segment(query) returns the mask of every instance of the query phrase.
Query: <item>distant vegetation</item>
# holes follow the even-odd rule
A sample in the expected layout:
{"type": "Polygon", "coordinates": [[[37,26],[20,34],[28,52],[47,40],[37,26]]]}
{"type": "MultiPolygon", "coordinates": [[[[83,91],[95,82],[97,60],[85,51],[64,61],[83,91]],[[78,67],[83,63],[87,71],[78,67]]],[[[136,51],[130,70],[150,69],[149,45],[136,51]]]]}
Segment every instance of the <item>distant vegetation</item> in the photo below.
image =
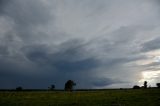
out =
{"type": "Polygon", "coordinates": [[[0,90],[0,106],[35,106],[33,105],[40,106],[160,106],[160,91],[158,88],[160,88],[160,83],[156,83],[157,87],[157,88],[153,88],[148,89],[147,82],[148,81],[144,81],[143,86],[134,85],[132,89],[126,89],[122,88],[118,89],[88,89],[74,90],[74,92],[64,92],[67,91],[73,91],[73,87],[77,84],[73,81],[69,80],[65,83],[64,88],[64,90],[57,90],[53,84],[48,87],[48,90],[38,89],[34,90],[30,89],[24,89],[20,86],[18,87],[14,90],[0,90]],[[136,89],[138,90],[133,90],[136,89]]]}
{"type": "Polygon", "coordinates": [[[52,92],[55,88],[55,85],[50,85],[52,86],[48,87],[48,90],[52,90],[52,92]]]}
{"type": "MultiPolygon", "coordinates": [[[[76,84],[73,80],[69,80],[65,83],[64,88],[64,90],[67,91],[73,91],[73,87],[77,85],[76,84]]],[[[133,89],[141,89],[142,88],[147,89],[148,88],[147,82],[148,83],[147,81],[144,81],[143,86],[135,85],[134,84],[133,89]]],[[[20,86],[15,89],[17,91],[21,91],[25,90],[26,91],[31,91],[35,89],[24,89],[20,86]]],[[[55,86],[53,83],[52,86],[51,84],[49,88],[48,86],[48,90],[53,91],[55,90],[55,86]]],[[[156,83],[157,88],[160,88],[160,83],[156,83]]],[[[39,91],[44,91],[47,89],[36,89],[39,91]]],[[[62,89],[58,89],[60,90],[56,89],[56,91],[62,91],[62,89]]],[[[87,90],[83,89],[81,90],[86,91],[88,91],[88,88],[87,90]]],[[[149,86],[150,89],[152,87],[150,86],[149,86]]],[[[122,88],[121,88],[119,89],[124,89],[122,88]]],[[[5,90],[4,88],[3,90],[5,90]]],[[[2,92],[2,89],[1,90],[2,92]]],[[[13,89],[12,90],[13,92],[13,89]]]]}
{"type": "MultiPolygon", "coordinates": [[[[135,85],[134,84],[133,89],[138,89],[142,88],[147,89],[148,87],[147,83],[149,82],[145,81],[144,80],[143,86],[139,87],[141,86],[135,85]]],[[[150,85],[149,88],[151,88],[150,85]]]]}
{"type": "Polygon", "coordinates": [[[135,86],[134,84],[133,89],[140,89],[140,86],[136,85],[135,86]]]}
{"type": "Polygon", "coordinates": [[[156,84],[159,89],[160,87],[160,83],[158,83],[156,84]]]}
{"type": "Polygon", "coordinates": [[[24,89],[20,86],[16,88],[16,91],[22,91],[24,89]]]}
{"type": "Polygon", "coordinates": [[[77,85],[76,84],[74,81],[70,80],[68,80],[65,84],[65,91],[72,91],[73,90],[73,86],[77,85]]]}
{"type": "Polygon", "coordinates": [[[147,88],[147,81],[144,81],[144,88],[147,88]]]}

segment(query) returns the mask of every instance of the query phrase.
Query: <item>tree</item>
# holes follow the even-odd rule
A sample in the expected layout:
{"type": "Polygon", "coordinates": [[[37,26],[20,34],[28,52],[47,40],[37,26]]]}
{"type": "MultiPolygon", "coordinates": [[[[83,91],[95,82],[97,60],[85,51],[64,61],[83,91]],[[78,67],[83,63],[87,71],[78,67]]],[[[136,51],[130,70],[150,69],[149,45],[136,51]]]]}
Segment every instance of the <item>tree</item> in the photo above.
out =
{"type": "Polygon", "coordinates": [[[158,89],[159,87],[160,89],[160,83],[156,83],[158,89]]]}
{"type": "Polygon", "coordinates": [[[74,81],[70,80],[68,80],[65,84],[65,91],[72,91],[73,90],[73,86],[77,85],[76,84],[74,81]]]}
{"type": "Polygon", "coordinates": [[[16,91],[22,91],[24,89],[20,86],[16,88],[16,91]]]}
{"type": "Polygon", "coordinates": [[[140,89],[140,86],[136,85],[135,86],[134,84],[133,89],[140,89]]]}
{"type": "Polygon", "coordinates": [[[51,85],[51,86],[47,88],[50,90],[54,90],[55,89],[55,85],[51,85]]]}
{"type": "Polygon", "coordinates": [[[51,85],[51,89],[55,89],[55,85],[51,85]]]}
{"type": "Polygon", "coordinates": [[[144,88],[147,88],[147,81],[144,81],[144,88]]]}

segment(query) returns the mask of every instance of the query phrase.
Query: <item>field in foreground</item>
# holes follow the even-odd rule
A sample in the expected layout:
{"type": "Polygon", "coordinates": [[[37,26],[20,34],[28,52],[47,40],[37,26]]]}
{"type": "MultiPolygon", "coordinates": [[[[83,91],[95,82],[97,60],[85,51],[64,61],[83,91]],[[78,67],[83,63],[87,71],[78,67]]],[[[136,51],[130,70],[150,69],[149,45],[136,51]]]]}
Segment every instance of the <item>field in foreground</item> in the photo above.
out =
{"type": "Polygon", "coordinates": [[[53,91],[22,91],[18,92],[14,91],[0,91],[0,106],[160,106],[160,89],[143,89],[133,90],[129,89],[131,90],[113,90],[93,91],[77,91],[73,92],[53,91]]]}

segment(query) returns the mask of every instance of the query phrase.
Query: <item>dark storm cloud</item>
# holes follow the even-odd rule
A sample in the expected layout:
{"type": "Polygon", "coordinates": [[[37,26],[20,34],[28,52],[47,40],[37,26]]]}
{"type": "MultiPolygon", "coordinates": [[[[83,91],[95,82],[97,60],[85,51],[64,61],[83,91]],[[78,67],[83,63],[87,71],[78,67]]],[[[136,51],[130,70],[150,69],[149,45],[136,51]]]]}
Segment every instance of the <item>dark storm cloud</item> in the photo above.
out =
{"type": "MultiPolygon", "coordinates": [[[[38,74],[39,78],[35,78],[36,79],[37,83],[37,87],[36,86],[31,86],[35,88],[40,87],[42,87],[42,88],[48,84],[53,81],[55,83],[56,80],[56,86],[62,88],[63,88],[63,84],[66,80],[71,79],[75,79],[76,81],[79,79],[86,79],[89,81],[94,79],[88,79],[90,75],[87,70],[91,70],[98,67],[100,65],[97,59],[93,57],[87,57],[83,56],[83,54],[87,54],[83,49],[83,44],[80,43],[79,40],[72,40],[65,42],[54,48],[58,48],[58,49],[55,53],[50,52],[49,47],[46,45],[32,45],[24,46],[24,47],[20,49],[25,57],[25,60],[21,59],[27,63],[23,63],[27,65],[29,61],[30,65],[24,69],[23,68],[18,66],[22,64],[18,59],[15,58],[14,63],[11,62],[14,60],[9,60],[5,62],[2,62],[0,67],[1,71],[4,74],[1,74],[1,80],[3,83],[3,80],[10,81],[10,77],[9,79],[4,79],[12,76],[12,82],[16,84],[16,85],[20,84],[23,85],[23,83],[28,83],[30,82],[31,85],[35,83],[29,81],[34,78],[34,76],[32,79],[32,75],[28,74],[29,73],[33,71],[35,71],[39,73],[48,73],[47,75],[42,77],[42,76],[38,74]],[[80,74],[83,70],[85,75],[80,74]],[[24,80],[29,78],[31,77],[31,79],[26,81],[24,80]],[[42,84],[43,80],[46,84],[42,84]],[[17,81],[19,81],[22,83],[17,83],[17,81]],[[15,74],[11,74],[12,71],[15,74]],[[9,65],[10,67],[7,66],[9,65]]],[[[86,88],[92,87],[92,84],[88,85],[89,84],[84,84],[88,87],[86,88]]],[[[78,86],[81,87],[83,86],[78,86]]]]}
{"type": "Polygon", "coordinates": [[[4,8],[7,4],[8,3],[12,1],[10,0],[0,0],[0,15],[3,14],[4,10],[4,8]]]}
{"type": "MultiPolygon", "coordinates": [[[[77,88],[102,88],[114,84],[124,83],[126,80],[131,83],[137,79],[136,75],[141,73],[142,66],[135,67],[136,62],[140,60],[146,59],[146,52],[159,49],[159,37],[153,34],[159,34],[159,24],[158,7],[156,3],[148,0],[137,1],[131,0],[132,1],[124,0],[117,1],[111,0],[83,0],[79,1],[71,0],[66,1],[64,0],[55,0],[51,1],[47,0],[0,0],[0,84],[1,82],[0,88],[12,88],[21,85],[29,88],[45,88],[51,84],[55,84],[57,88],[63,88],[65,82],[69,79],[75,80],[77,83],[77,88]]],[[[151,65],[147,65],[143,69],[147,68],[151,65]]]]}
{"type": "MultiPolygon", "coordinates": [[[[13,29],[14,32],[19,39],[23,40],[24,43],[30,43],[35,41],[41,39],[41,37],[45,35],[45,34],[39,31],[39,32],[36,31],[38,26],[43,26],[46,24],[47,24],[51,17],[50,12],[50,11],[46,5],[41,1],[37,2],[38,1],[29,0],[25,1],[17,0],[12,1],[12,0],[7,2],[3,1],[2,6],[3,4],[1,11],[0,10],[1,17],[12,21],[13,23],[14,24],[9,23],[13,29]]],[[[11,35],[11,33],[6,33],[10,35],[11,35]]],[[[12,33],[12,36],[16,36],[14,35],[12,33]]],[[[53,16],[52,19],[54,18],[53,16]]]]}
{"type": "Polygon", "coordinates": [[[24,53],[29,60],[36,63],[37,64],[42,65],[42,64],[46,65],[50,65],[52,67],[56,68],[56,70],[67,72],[89,70],[98,66],[99,62],[94,57],[90,57],[84,58],[83,54],[86,54],[86,52],[84,52],[82,44],[77,43],[80,41],[76,40],[70,40],[72,41],[68,41],[60,45],[59,49],[57,52],[53,53],[48,53],[49,49],[48,51],[47,46],[43,45],[31,46],[25,47],[22,49],[24,52],[24,53]]]}
{"type": "Polygon", "coordinates": [[[0,57],[2,55],[3,56],[8,54],[9,52],[7,47],[3,45],[3,47],[1,44],[0,49],[0,57]]]}
{"type": "Polygon", "coordinates": [[[13,2],[12,0],[8,1],[4,1],[2,0],[2,4],[1,4],[3,8],[3,12],[1,14],[5,15],[11,18],[15,21],[17,25],[22,25],[24,27],[30,25],[41,24],[45,23],[48,19],[49,17],[50,19],[49,15],[49,11],[48,8],[43,5],[41,1],[39,2],[30,0],[26,1],[14,0],[13,2]]]}
{"type": "Polygon", "coordinates": [[[115,80],[108,78],[100,78],[102,79],[98,79],[94,82],[93,83],[94,86],[97,87],[103,87],[113,84],[119,83],[123,83],[125,82],[115,80]]]}

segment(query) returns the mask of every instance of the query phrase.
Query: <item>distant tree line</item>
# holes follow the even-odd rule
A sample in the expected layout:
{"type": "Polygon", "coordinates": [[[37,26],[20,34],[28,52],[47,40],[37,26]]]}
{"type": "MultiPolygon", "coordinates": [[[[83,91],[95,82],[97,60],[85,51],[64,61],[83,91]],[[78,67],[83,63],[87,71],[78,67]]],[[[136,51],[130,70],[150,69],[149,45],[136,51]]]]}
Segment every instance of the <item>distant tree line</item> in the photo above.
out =
{"type": "Polygon", "coordinates": [[[51,85],[49,88],[48,86],[48,90],[54,90],[55,89],[55,85],[51,85]]]}
{"type": "MultiPolygon", "coordinates": [[[[73,91],[73,87],[77,85],[76,84],[73,80],[69,80],[65,83],[64,88],[64,90],[67,91],[73,91]]],[[[147,89],[148,87],[147,83],[149,82],[145,81],[144,80],[143,86],[139,87],[141,86],[135,85],[134,84],[133,89],[141,89],[142,88],[147,89]]],[[[55,85],[50,85],[52,86],[48,87],[48,90],[52,90],[51,91],[55,90],[55,85]]],[[[16,91],[21,91],[24,89],[20,86],[16,88],[16,91]]],[[[160,88],[160,83],[156,83],[157,88],[160,88]]]]}
{"type": "MultiPolygon", "coordinates": [[[[74,81],[70,80],[68,80],[65,84],[64,90],[67,91],[72,91],[73,90],[73,86],[77,85],[76,84],[74,81]]],[[[48,87],[48,91],[49,90],[53,91],[55,89],[55,85],[50,85],[52,86],[48,87]]]]}
{"type": "Polygon", "coordinates": [[[16,88],[16,91],[22,91],[24,89],[20,86],[16,88]]]}
{"type": "MultiPolygon", "coordinates": [[[[65,83],[64,90],[67,91],[73,91],[73,86],[77,85],[76,84],[73,80],[69,80],[65,83]]],[[[48,90],[52,91],[55,90],[55,85],[50,85],[52,86],[48,87],[48,90]]],[[[20,86],[16,88],[16,91],[22,91],[24,89],[20,86]]]]}
{"type": "Polygon", "coordinates": [[[156,84],[159,89],[160,87],[160,83],[158,83],[156,84]]]}
{"type": "MultiPolygon", "coordinates": [[[[149,82],[145,81],[144,82],[143,86],[139,87],[141,86],[135,85],[134,84],[133,89],[137,89],[144,88],[144,89],[148,88],[148,87],[147,83],[149,82]]],[[[156,83],[157,88],[160,88],[160,83],[156,83]]],[[[149,86],[149,88],[150,88],[150,87],[149,86]]]]}

